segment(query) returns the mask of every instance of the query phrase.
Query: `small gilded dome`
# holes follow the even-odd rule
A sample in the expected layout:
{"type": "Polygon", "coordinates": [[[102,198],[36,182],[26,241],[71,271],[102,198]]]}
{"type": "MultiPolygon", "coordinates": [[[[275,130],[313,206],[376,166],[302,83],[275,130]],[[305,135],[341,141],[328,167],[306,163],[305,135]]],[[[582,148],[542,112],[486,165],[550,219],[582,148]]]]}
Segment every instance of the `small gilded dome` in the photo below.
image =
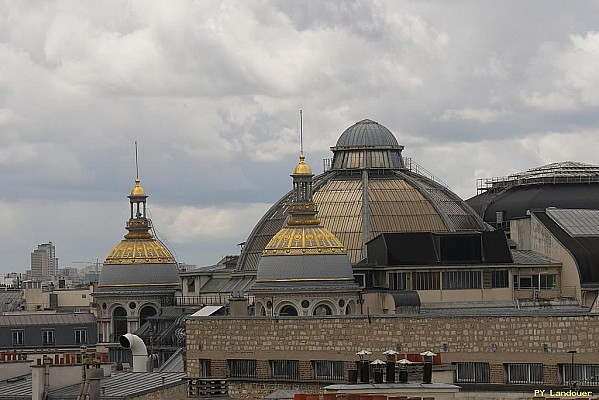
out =
{"type": "Polygon", "coordinates": [[[130,195],[131,196],[136,197],[147,196],[144,190],[140,185],[140,180],[138,179],[136,179],[134,188],[131,190],[130,195]]]}
{"type": "Polygon", "coordinates": [[[310,167],[305,163],[305,156],[302,154],[300,154],[299,159],[300,160],[298,164],[295,168],[293,172],[293,175],[302,175],[300,174],[307,175],[312,175],[312,171],[310,167]]]}
{"type": "Polygon", "coordinates": [[[269,242],[263,252],[263,256],[280,255],[322,254],[346,254],[345,248],[338,238],[327,229],[321,226],[298,226],[296,227],[288,226],[282,228],[269,242]]]}
{"type": "Polygon", "coordinates": [[[114,247],[104,261],[104,265],[150,264],[171,264],[176,262],[171,252],[166,247],[166,246],[156,239],[124,239],[114,247]]]}

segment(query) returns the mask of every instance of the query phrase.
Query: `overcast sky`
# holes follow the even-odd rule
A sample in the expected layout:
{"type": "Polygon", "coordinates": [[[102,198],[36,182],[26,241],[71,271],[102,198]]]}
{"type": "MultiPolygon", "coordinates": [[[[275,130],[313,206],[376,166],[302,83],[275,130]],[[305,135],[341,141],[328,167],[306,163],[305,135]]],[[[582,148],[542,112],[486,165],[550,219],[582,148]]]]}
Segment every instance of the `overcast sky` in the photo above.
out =
{"type": "Polygon", "coordinates": [[[54,241],[61,267],[104,258],[122,238],[129,210],[127,196],[136,179],[134,142],[139,141],[139,173],[154,224],[182,263],[211,265],[227,254],[234,254],[266,209],[292,187],[290,177],[299,149],[299,110],[303,108],[306,160],[317,173],[322,171],[322,159],[332,156],[329,149],[348,126],[367,117],[388,127],[405,147],[404,153],[439,178],[464,199],[476,195],[476,179],[504,175],[553,162],[570,160],[597,164],[599,144],[599,2],[578,1],[244,1],[43,1],[0,1],[0,272],[28,270],[31,251],[40,243],[54,241]]]}

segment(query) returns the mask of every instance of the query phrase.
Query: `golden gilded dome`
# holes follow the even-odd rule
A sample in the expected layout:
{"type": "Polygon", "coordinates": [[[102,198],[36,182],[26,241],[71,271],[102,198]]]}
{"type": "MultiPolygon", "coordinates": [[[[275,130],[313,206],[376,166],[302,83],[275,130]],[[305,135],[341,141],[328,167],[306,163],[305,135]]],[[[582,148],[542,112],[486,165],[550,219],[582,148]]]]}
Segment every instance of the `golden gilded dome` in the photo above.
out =
{"type": "Polygon", "coordinates": [[[137,264],[164,264],[175,263],[175,259],[169,250],[159,240],[153,239],[124,239],[114,247],[106,258],[104,264],[116,265],[137,264]]]}
{"type": "Polygon", "coordinates": [[[274,255],[291,255],[314,254],[346,254],[346,249],[336,236],[327,229],[321,226],[284,226],[269,242],[263,252],[263,256],[274,255]]]}
{"type": "Polygon", "coordinates": [[[134,188],[131,190],[130,195],[130,196],[135,197],[147,196],[144,190],[140,185],[140,180],[138,179],[136,179],[134,188]]]}
{"type": "Polygon", "coordinates": [[[305,163],[305,157],[303,153],[299,155],[299,162],[295,168],[293,172],[293,175],[302,175],[300,174],[308,175],[312,175],[312,171],[310,167],[305,163]]]}

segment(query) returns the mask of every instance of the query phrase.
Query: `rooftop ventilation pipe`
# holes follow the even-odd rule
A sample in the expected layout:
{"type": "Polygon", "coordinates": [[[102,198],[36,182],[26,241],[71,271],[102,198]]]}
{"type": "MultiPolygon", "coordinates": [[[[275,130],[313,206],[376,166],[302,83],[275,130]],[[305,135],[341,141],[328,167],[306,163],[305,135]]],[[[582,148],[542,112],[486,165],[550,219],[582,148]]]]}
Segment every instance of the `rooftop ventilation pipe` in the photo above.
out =
{"type": "Polygon", "coordinates": [[[138,336],[130,333],[126,333],[126,334],[119,337],[119,342],[124,348],[131,349],[133,357],[133,372],[147,372],[147,349],[145,344],[142,339],[138,336]]]}

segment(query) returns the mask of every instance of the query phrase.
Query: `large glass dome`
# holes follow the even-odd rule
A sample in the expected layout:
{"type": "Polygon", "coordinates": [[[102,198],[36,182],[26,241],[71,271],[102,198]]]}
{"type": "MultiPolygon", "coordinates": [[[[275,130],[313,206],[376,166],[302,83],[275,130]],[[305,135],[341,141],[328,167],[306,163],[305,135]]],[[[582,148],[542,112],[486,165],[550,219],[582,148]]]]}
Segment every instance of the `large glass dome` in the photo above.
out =
{"type": "MultiPolygon", "coordinates": [[[[373,121],[366,119],[353,125],[344,131],[334,147],[331,168],[313,179],[314,201],[318,208],[318,217],[324,227],[331,231],[343,244],[352,263],[358,263],[366,257],[365,243],[382,233],[395,232],[449,232],[490,229],[470,207],[447,187],[405,166],[401,153],[403,148],[389,129],[373,121]]],[[[271,239],[283,226],[288,216],[288,207],[293,193],[289,192],[272,206],[253,229],[239,258],[238,270],[255,271],[263,251],[271,239]]]]}

